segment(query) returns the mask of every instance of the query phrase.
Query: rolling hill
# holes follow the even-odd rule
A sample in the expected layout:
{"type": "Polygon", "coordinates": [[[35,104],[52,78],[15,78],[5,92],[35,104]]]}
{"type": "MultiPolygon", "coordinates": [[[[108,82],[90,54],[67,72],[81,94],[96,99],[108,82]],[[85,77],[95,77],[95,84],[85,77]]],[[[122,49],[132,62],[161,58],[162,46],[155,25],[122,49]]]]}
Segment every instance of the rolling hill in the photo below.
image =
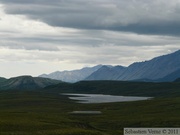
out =
{"type": "Polygon", "coordinates": [[[20,77],[16,77],[8,79],[3,79],[0,84],[0,90],[14,89],[23,90],[31,90],[43,88],[47,86],[57,84],[61,82],[62,81],[56,80],[55,80],[44,78],[37,77],[25,76],[18,76],[20,77]]]}

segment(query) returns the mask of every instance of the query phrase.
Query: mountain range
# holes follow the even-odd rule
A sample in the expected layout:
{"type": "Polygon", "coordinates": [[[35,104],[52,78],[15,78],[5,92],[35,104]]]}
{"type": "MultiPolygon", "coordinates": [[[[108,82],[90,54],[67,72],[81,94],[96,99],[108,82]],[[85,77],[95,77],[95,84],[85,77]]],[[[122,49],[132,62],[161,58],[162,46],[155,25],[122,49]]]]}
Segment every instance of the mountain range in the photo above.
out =
{"type": "Polygon", "coordinates": [[[12,89],[25,90],[29,90],[40,89],[50,85],[54,85],[62,82],[58,80],[54,80],[46,78],[35,77],[29,76],[20,76],[18,77],[14,77],[9,79],[1,78],[0,79],[0,90],[12,89]]]}
{"type": "Polygon", "coordinates": [[[140,62],[136,62],[132,64],[127,67],[115,66],[117,67],[110,67],[104,66],[100,68],[85,79],[86,80],[112,80],[131,81],[137,81],[135,80],[141,81],[139,80],[151,81],[166,82],[173,81],[178,78],[180,77],[180,50],[177,51],[173,53],[157,57],[152,59],[148,61],[140,62]]]}
{"type": "Polygon", "coordinates": [[[180,77],[180,50],[176,51],[176,52],[169,54],[153,58],[153,59],[147,61],[141,62],[136,62],[126,67],[118,65],[119,66],[102,65],[98,65],[94,67],[86,67],[78,70],[66,71],[57,71],[49,74],[45,74],[38,76],[41,77],[48,78],[52,79],[61,80],[65,82],[73,82],[71,83],[77,82],[83,80],[89,80],[87,81],[96,80],[114,80],[129,81],[133,81],[154,82],[170,82],[180,77]]]}
{"type": "Polygon", "coordinates": [[[98,66],[90,67],[86,67],[78,70],[66,71],[58,71],[48,74],[43,74],[38,77],[40,77],[53,79],[60,80],[66,82],[73,82],[71,83],[83,80],[94,72],[98,70],[98,69],[102,67],[102,65],[96,65],[98,66]]]}
{"type": "Polygon", "coordinates": [[[23,76],[15,77],[8,79],[0,77],[0,90],[12,89],[27,90],[31,90],[44,88],[51,85],[55,85],[61,83],[63,84],[61,85],[65,85],[67,84],[62,82],[77,82],[83,80],[89,81],[96,80],[107,80],[128,81],[149,82],[180,82],[179,77],[180,79],[180,50],[176,51],[176,52],[154,58],[148,61],[141,62],[137,62],[132,64],[127,67],[120,66],[116,66],[98,65],[94,67],[88,67],[77,70],[67,71],[58,71],[47,75],[47,74],[40,75],[39,77],[23,76]]]}

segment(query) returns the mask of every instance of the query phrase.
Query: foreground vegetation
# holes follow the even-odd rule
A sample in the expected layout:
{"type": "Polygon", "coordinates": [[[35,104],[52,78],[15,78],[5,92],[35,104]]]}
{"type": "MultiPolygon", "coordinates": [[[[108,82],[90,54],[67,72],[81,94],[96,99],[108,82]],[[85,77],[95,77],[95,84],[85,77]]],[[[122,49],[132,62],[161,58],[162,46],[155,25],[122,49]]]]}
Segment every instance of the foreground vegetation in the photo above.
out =
{"type": "Polygon", "coordinates": [[[81,81],[83,82],[79,82],[72,84],[66,83],[62,83],[55,85],[49,86],[44,89],[44,91],[47,91],[59,93],[86,93],[93,94],[91,93],[97,94],[95,93],[108,94],[115,95],[134,96],[139,96],[158,97],[179,97],[180,95],[180,83],[178,82],[157,83],[147,82],[137,82],[109,81],[81,81]]]}
{"type": "MultiPolygon", "coordinates": [[[[54,88],[44,90],[34,91],[12,91],[0,91],[0,134],[3,135],[71,135],[119,135],[123,134],[123,128],[126,127],[180,127],[180,95],[178,89],[180,83],[174,83],[174,85],[168,84],[169,85],[163,84],[159,84],[149,85],[149,89],[146,87],[141,89],[147,89],[145,94],[154,95],[154,99],[145,101],[127,102],[116,103],[94,104],[80,104],[73,101],[69,100],[67,96],[63,96],[58,94],[59,90],[54,88]],[[102,111],[102,114],[96,115],[85,115],[71,114],[68,112],[77,111],[84,111],[87,110],[102,111]],[[165,86],[169,86],[169,92],[160,88],[165,86]],[[158,96],[158,93],[151,88],[153,87],[160,91],[158,96]],[[164,90],[164,94],[162,94],[164,90]]],[[[106,84],[111,85],[106,82],[102,85],[103,82],[95,84],[97,82],[92,82],[94,83],[93,88],[95,89],[106,84]]],[[[82,87],[86,88],[85,85],[78,85],[76,86],[66,86],[66,87],[72,87],[74,92],[76,87],[82,87]]],[[[65,91],[65,86],[58,86],[60,91],[65,91]]],[[[110,86],[115,93],[115,84],[110,86]]],[[[132,91],[126,89],[126,95],[132,91]]],[[[138,92],[138,89],[134,88],[134,93],[138,92]]],[[[134,83],[128,83],[128,88],[130,85],[134,85],[134,83]]],[[[139,90],[139,94],[142,95],[143,92],[139,90]]],[[[89,86],[86,83],[87,89],[91,86],[89,86]]],[[[141,84],[141,86],[145,85],[147,84],[141,84]]]]}

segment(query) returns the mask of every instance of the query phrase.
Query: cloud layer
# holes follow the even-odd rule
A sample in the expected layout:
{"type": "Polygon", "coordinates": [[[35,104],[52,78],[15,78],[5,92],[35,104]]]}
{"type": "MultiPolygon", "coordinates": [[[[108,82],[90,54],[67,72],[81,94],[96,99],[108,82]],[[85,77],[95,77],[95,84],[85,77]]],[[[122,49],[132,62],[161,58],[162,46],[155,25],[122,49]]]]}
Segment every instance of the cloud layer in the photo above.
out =
{"type": "Polygon", "coordinates": [[[14,14],[25,15],[29,18],[39,20],[48,24],[49,25],[59,27],[64,27],[82,29],[108,30],[119,31],[123,31],[132,32],[140,34],[171,35],[180,35],[179,27],[180,29],[180,16],[179,18],[180,10],[180,0],[146,0],[148,1],[142,0],[85,0],[55,0],[51,1],[47,0],[30,0],[26,1],[22,0],[0,0],[5,5],[5,9],[6,13],[10,14],[14,14]]]}
{"type": "Polygon", "coordinates": [[[180,30],[180,0],[120,0],[55,0],[51,1],[47,0],[0,0],[0,68],[1,66],[0,76],[12,76],[26,74],[38,75],[42,73],[48,73],[56,70],[60,70],[80,68],[84,66],[93,66],[97,64],[102,64],[123,65],[127,66],[133,62],[147,60],[159,55],[165,54],[180,49],[180,41],[179,37],[180,33],[179,28],[180,30]],[[16,72],[12,71],[14,67],[16,72]]]}

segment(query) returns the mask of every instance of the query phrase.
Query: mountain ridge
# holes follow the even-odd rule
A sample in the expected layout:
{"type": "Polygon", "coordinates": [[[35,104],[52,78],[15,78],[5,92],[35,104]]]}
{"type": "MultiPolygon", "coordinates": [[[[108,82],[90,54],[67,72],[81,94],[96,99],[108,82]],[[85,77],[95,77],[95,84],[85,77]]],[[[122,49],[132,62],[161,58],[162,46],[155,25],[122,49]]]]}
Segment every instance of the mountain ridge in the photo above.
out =
{"type": "MultiPolygon", "coordinates": [[[[163,78],[172,73],[180,69],[180,50],[170,54],[159,56],[147,61],[141,62],[137,62],[133,63],[127,67],[117,73],[115,77],[111,76],[113,75],[108,74],[108,77],[102,74],[107,74],[105,73],[109,71],[107,70],[113,70],[112,72],[116,72],[111,67],[111,69],[107,67],[107,69],[106,71],[102,71],[105,70],[101,68],[93,73],[92,75],[88,76],[85,80],[115,80],[128,81],[145,79],[148,80],[157,80],[163,78]],[[103,75],[104,77],[100,76],[103,75]],[[92,76],[93,75],[93,78],[92,76]]],[[[177,78],[172,78],[175,79],[177,78]]]]}
{"type": "Polygon", "coordinates": [[[49,74],[43,74],[38,77],[48,78],[52,79],[61,80],[65,82],[70,82],[72,83],[77,82],[83,80],[88,76],[103,66],[101,65],[96,65],[98,66],[91,67],[87,67],[80,69],[69,71],[56,71],[49,74]]]}

